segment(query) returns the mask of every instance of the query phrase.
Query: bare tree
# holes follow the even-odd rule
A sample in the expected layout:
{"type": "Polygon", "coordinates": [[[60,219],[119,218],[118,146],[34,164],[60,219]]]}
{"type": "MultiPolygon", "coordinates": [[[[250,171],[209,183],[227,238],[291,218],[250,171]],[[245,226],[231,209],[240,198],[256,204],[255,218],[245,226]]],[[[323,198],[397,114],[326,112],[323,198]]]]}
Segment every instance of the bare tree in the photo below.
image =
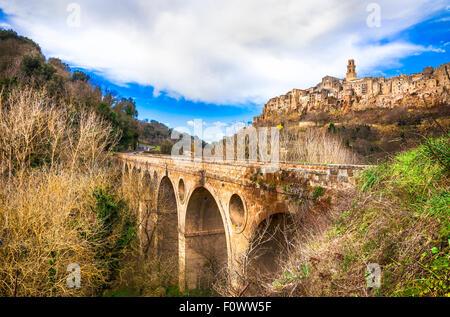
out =
{"type": "Polygon", "coordinates": [[[333,135],[317,128],[309,128],[304,132],[296,128],[285,128],[280,135],[281,140],[280,141],[282,148],[286,149],[286,153],[282,153],[282,160],[290,162],[320,163],[339,164],[356,164],[361,162],[362,158],[345,146],[341,139],[337,135],[333,135]]]}
{"type": "Polygon", "coordinates": [[[246,250],[235,263],[233,267],[223,267],[220,272],[213,286],[214,290],[219,294],[223,296],[263,296],[267,294],[274,276],[277,274],[281,267],[283,260],[294,246],[294,238],[301,222],[301,213],[295,214],[278,214],[269,217],[261,223],[255,231],[252,237],[247,237],[248,242],[248,246],[246,250]]]}

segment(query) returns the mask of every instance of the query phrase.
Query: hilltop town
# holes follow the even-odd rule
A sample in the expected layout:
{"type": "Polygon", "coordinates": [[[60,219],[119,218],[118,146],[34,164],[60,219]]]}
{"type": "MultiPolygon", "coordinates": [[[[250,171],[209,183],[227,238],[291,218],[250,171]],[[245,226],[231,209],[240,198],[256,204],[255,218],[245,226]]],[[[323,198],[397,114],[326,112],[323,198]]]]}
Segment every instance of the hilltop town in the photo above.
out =
{"type": "Polygon", "coordinates": [[[370,109],[392,109],[396,107],[404,108],[415,107],[431,107],[449,104],[449,97],[448,90],[450,82],[450,62],[436,68],[426,67],[423,72],[410,75],[400,75],[392,78],[376,77],[357,78],[355,61],[353,59],[348,62],[346,79],[341,79],[330,76],[325,76],[320,84],[308,89],[295,89],[282,96],[270,99],[264,107],[262,115],[254,118],[254,126],[265,126],[275,124],[304,121],[307,114],[325,112],[330,113],[337,112],[341,114],[351,111],[362,111],[370,109]]]}

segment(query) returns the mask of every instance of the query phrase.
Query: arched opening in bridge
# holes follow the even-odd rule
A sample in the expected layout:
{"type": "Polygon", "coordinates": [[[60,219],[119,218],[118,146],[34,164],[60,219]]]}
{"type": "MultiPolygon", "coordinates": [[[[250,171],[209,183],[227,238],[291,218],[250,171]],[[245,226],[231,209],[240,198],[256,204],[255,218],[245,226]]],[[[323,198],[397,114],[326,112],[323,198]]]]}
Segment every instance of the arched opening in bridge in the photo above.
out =
{"type": "Polygon", "coordinates": [[[179,180],[178,189],[179,199],[182,204],[184,202],[185,194],[185,185],[183,179],[181,179],[179,180]]]}
{"type": "Polygon", "coordinates": [[[229,211],[231,222],[235,231],[240,231],[242,230],[244,225],[245,225],[245,209],[244,204],[240,196],[236,194],[235,194],[231,197],[229,205],[229,211]]]}
{"type": "MultiPolygon", "coordinates": [[[[137,168],[130,164],[125,164],[125,165],[122,176],[122,185],[125,193],[137,193],[139,189],[135,188],[138,187],[140,182],[141,182],[141,176],[139,173],[137,168]]],[[[132,197],[128,197],[129,200],[130,198],[130,207],[134,209],[135,211],[138,207],[139,201],[140,200],[136,199],[138,195],[133,194],[132,197]]]]}
{"type": "Polygon", "coordinates": [[[124,172],[122,176],[123,180],[124,181],[128,181],[126,182],[130,183],[136,180],[135,174],[136,174],[134,166],[130,164],[125,164],[124,172]]]}
{"type": "Polygon", "coordinates": [[[154,188],[153,187],[151,176],[149,172],[144,170],[143,173],[141,181],[141,196],[144,202],[145,201],[149,201],[152,199],[151,195],[154,188]]]}
{"type": "Polygon", "coordinates": [[[152,227],[149,231],[152,233],[151,238],[153,242],[152,245],[157,254],[167,263],[161,263],[164,265],[169,266],[173,271],[174,278],[178,276],[178,220],[177,205],[175,193],[172,183],[168,177],[164,177],[161,181],[158,192],[157,199],[156,211],[153,218],[152,227]]]}
{"type": "Polygon", "coordinates": [[[227,264],[227,246],[224,226],[218,206],[214,198],[208,190],[203,187],[195,189],[189,201],[186,214],[185,228],[186,256],[186,264],[185,269],[187,289],[209,289],[221,271],[227,264]]]}
{"type": "MultiPolygon", "coordinates": [[[[289,241],[292,241],[295,230],[294,218],[290,214],[284,213],[279,213],[268,217],[259,224],[250,241],[248,249],[248,266],[247,268],[248,276],[252,285],[260,285],[262,281],[276,273],[280,270],[280,262],[284,260],[284,255],[288,254],[289,241]]],[[[253,286],[249,291],[251,294],[253,286]]]]}
{"type": "Polygon", "coordinates": [[[139,205],[139,215],[138,219],[139,239],[143,253],[146,255],[150,247],[150,236],[147,228],[149,228],[150,224],[155,219],[152,219],[152,212],[154,209],[154,200],[152,194],[154,190],[151,177],[149,172],[144,170],[142,178],[140,184],[140,191],[139,196],[140,200],[139,205]]]}

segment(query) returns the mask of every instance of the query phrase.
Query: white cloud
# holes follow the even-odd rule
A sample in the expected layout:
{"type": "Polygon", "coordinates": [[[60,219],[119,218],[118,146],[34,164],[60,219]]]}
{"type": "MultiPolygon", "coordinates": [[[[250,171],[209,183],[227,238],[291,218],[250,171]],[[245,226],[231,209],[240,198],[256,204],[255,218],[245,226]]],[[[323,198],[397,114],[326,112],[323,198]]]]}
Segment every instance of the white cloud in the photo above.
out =
{"type": "Polygon", "coordinates": [[[154,94],[164,91],[171,96],[196,101],[237,104],[249,102],[264,103],[270,98],[294,88],[306,88],[318,83],[324,75],[345,76],[347,58],[355,58],[360,75],[377,70],[382,65],[397,65],[399,58],[434,49],[395,39],[395,34],[430,17],[447,4],[445,0],[419,0],[377,1],[381,7],[381,28],[369,28],[366,24],[368,13],[365,8],[369,2],[357,0],[342,1],[322,0],[311,1],[285,0],[230,0],[226,1],[178,0],[162,0],[96,1],[80,0],[81,16],[79,29],[67,25],[67,4],[72,1],[48,0],[38,1],[18,0],[0,0],[0,6],[6,14],[11,14],[10,23],[18,32],[35,40],[49,56],[56,56],[84,68],[95,69],[114,82],[120,84],[134,82],[155,87],[154,94]],[[387,37],[390,41],[379,42],[387,37]]]}
{"type": "Polygon", "coordinates": [[[448,22],[450,21],[450,17],[443,17],[445,18],[441,18],[434,21],[435,23],[444,22],[448,22]]]}
{"type": "Polygon", "coordinates": [[[5,29],[10,29],[12,28],[10,24],[9,26],[9,24],[4,22],[0,22],[0,28],[5,29]]]}
{"type": "Polygon", "coordinates": [[[428,46],[426,50],[431,52],[438,53],[444,53],[447,51],[441,48],[435,48],[431,46],[428,46]]]}
{"type": "Polygon", "coordinates": [[[200,128],[200,125],[205,126],[208,124],[200,119],[195,119],[198,120],[197,122],[193,120],[191,120],[187,121],[187,125],[193,127],[198,123],[200,128]]]}
{"type": "Polygon", "coordinates": [[[214,126],[216,126],[220,128],[228,126],[228,124],[220,121],[216,121],[218,122],[214,122],[214,126]]]}
{"type": "Polygon", "coordinates": [[[207,142],[213,142],[221,140],[225,135],[223,129],[217,126],[208,126],[210,127],[206,127],[203,131],[203,135],[202,139],[207,142]]]}
{"type": "Polygon", "coordinates": [[[235,134],[244,128],[251,126],[243,122],[238,122],[229,124],[219,121],[212,123],[208,123],[198,118],[199,121],[190,120],[186,122],[187,126],[175,128],[176,131],[193,135],[199,136],[203,140],[207,142],[213,142],[221,140],[224,136],[230,136],[235,134]],[[201,126],[197,125],[195,124],[201,124],[201,126]]]}

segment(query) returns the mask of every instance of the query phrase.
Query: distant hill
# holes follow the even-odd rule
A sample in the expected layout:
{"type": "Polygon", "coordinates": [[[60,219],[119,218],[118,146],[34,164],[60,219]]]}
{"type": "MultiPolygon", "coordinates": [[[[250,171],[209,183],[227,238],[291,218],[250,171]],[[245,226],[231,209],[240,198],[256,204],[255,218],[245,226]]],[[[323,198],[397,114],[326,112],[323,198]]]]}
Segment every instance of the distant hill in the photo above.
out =
{"type": "Polygon", "coordinates": [[[62,104],[71,104],[76,109],[86,108],[93,109],[105,119],[113,123],[116,130],[120,130],[122,136],[117,151],[137,149],[138,140],[154,145],[161,145],[165,139],[170,138],[170,130],[165,126],[155,121],[143,122],[137,120],[138,113],[133,99],[117,96],[110,92],[105,92],[91,83],[88,75],[80,71],[72,71],[68,65],[56,58],[47,59],[42,54],[40,46],[28,38],[20,36],[14,30],[0,30],[0,89],[5,95],[12,87],[32,87],[37,90],[44,90],[51,99],[62,104]]]}
{"type": "Polygon", "coordinates": [[[151,145],[160,146],[165,140],[170,139],[172,130],[163,124],[154,120],[148,122],[144,121],[139,121],[138,124],[139,142],[151,145]]]}

